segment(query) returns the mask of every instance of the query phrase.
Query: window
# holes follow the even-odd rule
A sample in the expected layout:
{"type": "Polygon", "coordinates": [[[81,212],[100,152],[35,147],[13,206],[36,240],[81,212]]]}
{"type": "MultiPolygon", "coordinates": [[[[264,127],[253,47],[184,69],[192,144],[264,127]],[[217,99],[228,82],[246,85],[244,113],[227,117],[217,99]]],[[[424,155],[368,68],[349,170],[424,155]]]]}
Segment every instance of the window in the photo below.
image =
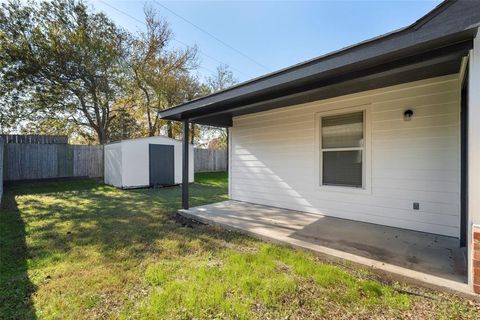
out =
{"type": "Polygon", "coordinates": [[[364,188],[365,138],[365,111],[327,116],[320,117],[320,142],[321,176],[321,185],[326,186],[335,186],[359,188],[364,188]]]}

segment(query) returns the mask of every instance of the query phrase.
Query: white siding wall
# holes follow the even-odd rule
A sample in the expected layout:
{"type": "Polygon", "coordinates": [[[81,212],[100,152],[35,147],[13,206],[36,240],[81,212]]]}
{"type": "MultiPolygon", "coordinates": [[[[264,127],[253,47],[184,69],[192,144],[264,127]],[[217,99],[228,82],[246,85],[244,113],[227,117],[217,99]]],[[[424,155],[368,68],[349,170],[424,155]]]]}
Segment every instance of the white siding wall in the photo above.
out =
{"type": "MultiPolygon", "coordinates": [[[[149,186],[149,144],[157,144],[174,145],[174,177],[175,183],[182,183],[182,142],[166,137],[155,137],[135,139],[122,141],[123,148],[122,151],[123,157],[122,161],[123,165],[123,187],[130,187],[149,186]]],[[[192,145],[190,145],[189,152],[189,181],[194,182],[194,150],[192,145]]]]}
{"type": "Polygon", "coordinates": [[[149,138],[142,138],[140,139],[135,139],[122,141],[122,162],[123,166],[122,183],[122,187],[130,188],[131,187],[143,187],[149,185],[149,143],[162,143],[149,138]]]}
{"type": "Polygon", "coordinates": [[[105,184],[112,185],[116,187],[122,187],[122,160],[121,143],[115,143],[113,144],[108,144],[104,146],[104,180],[105,184]]]}
{"type": "MultiPolygon", "coordinates": [[[[162,144],[174,146],[174,177],[175,183],[181,183],[182,177],[182,142],[166,137],[158,136],[154,137],[126,140],[116,143],[105,145],[105,183],[120,187],[128,188],[135,187],[144,187],[149,185],[149,144],[162,144]]],[[[189,181],[194,182],[194,150],[193,145],[190,145],[189,162],[189,181]]]]}
{"type": "Polygon", "coordinates": [[[468,256],[469,284],[473,286],[474,280],[473,275],[474,271],[473,264],[474,247],[472,242],[473,230],[473,226],[480,226],[480,89],[480,33],[478,33],[474,41],[474,46],[470,53],[469,72],[469,81],[468,114],[469,118],[468,129],[468,231],[467,235],[468,243],[468,256]]]}
{"type": "Polygon", "coordinates": [[[453,75],[431,79],[300,105],[234,118],[231,133],[230,195],[232,199],[362,221],[452,236],[459,237],[460,207],[460,108],[458,75],[453,75]],[[363,192],[340,192],[322,189],[318,185],[316,123],[317,114],[324,111],[352,107],[368,104],[370,116],[366,123],[371,131],[371,152],[369,188],[363,192]],[[403,111],[411,108],[415,113],[410,122],[403,121],[403,111]],[[420,210],[413,210],[413,202],[420,202],[420,210]]]}
{"type": "Polygon", "coordinates": [[[468,161],[469,165],[469,184],[468,188],[469,194],[469,220],[470,224],[480,225],[480,122],[480,49],[480,28],[478,34],[474,41],[474,47],[470,54],[469,71],[469,84],[468,110],[469,118],[468,147],[469,157],[468,161]]]}

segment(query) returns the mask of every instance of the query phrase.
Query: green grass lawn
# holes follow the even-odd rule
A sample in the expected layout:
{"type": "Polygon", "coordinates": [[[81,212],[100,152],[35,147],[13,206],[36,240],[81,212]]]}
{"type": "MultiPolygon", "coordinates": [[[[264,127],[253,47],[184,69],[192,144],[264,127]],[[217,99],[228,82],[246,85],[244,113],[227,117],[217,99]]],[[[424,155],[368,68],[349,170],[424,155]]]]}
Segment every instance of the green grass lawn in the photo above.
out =
{"type": "MultiPolygon", "coordinates": [[[[406,286],[398,283],[386,283],[370,272],[350,265],[334,265],[322,261],[311,254],[259,241],[239,234],[192,223],[176,216],[175,212],[180,206],[180,188],[130,190],[126,191],[103,185],[93,180],[18,185],[7,188],[0,217],[0,319],[90,319],[94,318],[135,319],[241,319],[382,318],[422,318],[445,319],[462,318],[479,319],[480,304],[449,295],[406,286]]],[[[224,173],[196,174],[196,181],[191,187],[191,206],[227,200],[227,179],[224,173]]]]}

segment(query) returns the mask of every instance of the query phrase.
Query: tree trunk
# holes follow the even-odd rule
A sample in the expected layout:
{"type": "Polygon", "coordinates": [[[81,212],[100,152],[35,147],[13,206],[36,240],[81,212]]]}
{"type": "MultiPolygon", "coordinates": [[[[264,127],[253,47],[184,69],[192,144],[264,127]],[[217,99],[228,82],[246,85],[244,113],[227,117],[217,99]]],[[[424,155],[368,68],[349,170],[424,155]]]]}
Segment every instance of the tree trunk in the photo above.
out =
{"type": "Polygon", "coordinates": [[[152,121],[150,113],[150,108],[147,107],[147,111],[148,129],[148,133],[149,137],[153,137],[155,134],[155,129],[156,129],[152,123],[152,121]]]}
{"type": "Polygon", "coordinates": [[[173,130],[171,121],[168,121],[167,124],[167,135],[169,138],[173,138],[173,130]]]}
{"type": "Polygon", "coordinates": [[[109,141],[107,141],[107,137],[106,130],[103,128],[99,128],[95,131],[97,132],[98,140],[100,144],[105,144],[109,141]]]}
{"type": "Polygon", "coordinates": [[[191,123],[191,131],[190,142],[193,146],[194,142],[195,128],[195,124],[193,123],[191,123]]]}

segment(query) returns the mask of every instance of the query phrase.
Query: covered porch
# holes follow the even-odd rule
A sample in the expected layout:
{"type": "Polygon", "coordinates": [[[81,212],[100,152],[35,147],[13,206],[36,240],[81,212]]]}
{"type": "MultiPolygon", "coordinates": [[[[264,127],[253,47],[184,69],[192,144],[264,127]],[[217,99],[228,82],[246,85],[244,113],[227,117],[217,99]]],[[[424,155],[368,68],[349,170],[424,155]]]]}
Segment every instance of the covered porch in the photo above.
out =
{"type": "Polygon", "coordinates": [[[182,214],[208,223],[217,224],[262,238],[304,248],[380,269],[434,286],[465,292],[480,292],[480,125],[480,97],[478,89],[480,82],[480,48],[478,3],[466,1],[447,1],[413,24],[405,28],[264,76],[160,112],[160,118],[183,122],[183,147],[182,214]],[[187,161],[190,123],[229,128],[229,198],[246,202],[229,201],[198,208],[189,208],[188,172],[187,161]],[[340,116],[356,116],[361,137],[352,144],[323,148],[322,119],[332,120],[333,110],[340,116]],[[343,162],[352,162],[341,172],[356,172],[348,182],[337,181],[337,185],[359,189],[338,192],[330,188],[327,174],[341,178],[323,156],[336,152],[357,152],[357,158],[339,157],[343,162]],[[307,213],[302,211],[323,213],[329,217],[307,213]],[[297,210],[278,209],[267,206],[277,206],[297,210]],[[468,257],[465,262],[463,250],[468,257]]]}
{"type": "Polygon", "coordinates": [[[467,284],[467,261],[465,249],[460,248],[459,239],[426,233],[337,218],[237,201],[231,200],[178,211],[183,216],[205,223],[240,232],[261,239],[309,250],[321,255],[343,259],[388,273],[396,278],[404,279],[414,283],[419,282],[427,286],[452,290],[463,293],[471,293],[467,284]]]}

